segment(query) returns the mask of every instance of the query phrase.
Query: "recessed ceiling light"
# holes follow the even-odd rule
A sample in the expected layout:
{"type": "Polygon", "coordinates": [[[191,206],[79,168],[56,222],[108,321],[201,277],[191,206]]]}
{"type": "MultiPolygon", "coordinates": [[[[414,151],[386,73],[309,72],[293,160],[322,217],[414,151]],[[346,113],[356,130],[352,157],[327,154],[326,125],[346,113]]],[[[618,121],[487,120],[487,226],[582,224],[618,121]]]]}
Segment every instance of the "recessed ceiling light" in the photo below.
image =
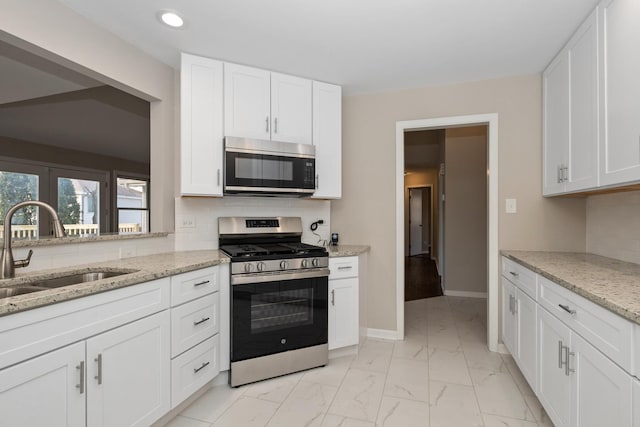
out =
{"type": "Polygon", "coordinates": [[[183,18],[179,16],[176,12],[164,10],[158,12],[158,16],[161,21],[165,24],[174,28],[178,28],[183,26],[184,22],[183,18]]]}

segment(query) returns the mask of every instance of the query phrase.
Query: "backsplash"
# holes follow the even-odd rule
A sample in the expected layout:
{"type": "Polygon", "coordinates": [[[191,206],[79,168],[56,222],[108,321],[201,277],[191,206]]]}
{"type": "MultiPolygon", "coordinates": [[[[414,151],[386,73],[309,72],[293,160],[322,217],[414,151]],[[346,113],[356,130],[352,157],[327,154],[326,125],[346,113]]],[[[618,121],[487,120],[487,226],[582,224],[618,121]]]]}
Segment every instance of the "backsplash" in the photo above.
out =
{"type": "Polygon", "coordinates": [[[586,251],[596,254],[640,264],[640,191],[634,191],[592,196],[587,197],[586,208],[586,251]]]}
{"type": "Polygon", "coordinates": [[[302,241],[311,244],[320,244],[318,240],[328,240],[330,235],[330,201],[322,200],[287,198],[244,197],[204,198],[186,197],[178,197],[175,201],[175,215],[176,219],[175,238],[175,250],[218,249],[218,218],[228,216],[298,216],[302,218],[303,233],[302,241]],[[321,218],[325,223],[319,226],[316,232],[319,236],[314,235],[309,228],[311,224],[321,218]]]}

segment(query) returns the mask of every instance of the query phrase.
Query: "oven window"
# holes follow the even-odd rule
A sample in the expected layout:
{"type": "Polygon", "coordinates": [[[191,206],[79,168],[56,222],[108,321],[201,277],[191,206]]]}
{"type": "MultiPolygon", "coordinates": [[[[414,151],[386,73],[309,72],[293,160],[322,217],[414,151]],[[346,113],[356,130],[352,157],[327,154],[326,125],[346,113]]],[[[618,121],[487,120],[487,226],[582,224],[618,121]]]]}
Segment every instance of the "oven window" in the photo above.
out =
{"type": "Polygon", "coordinates": [[[251,333],[256,334],[279,329],[313,324],[313,289],[308,288],[254,294],[251,297],[251,333]]]}
{"type": "Polygon", "coordinates": [[[288,160],[271,160],[263,158],[249,157],[241,157],[239,156],[235,158],[235,178],[244,179],[259,179],[277,181],[293,181],[293,162],[288,160]]]}

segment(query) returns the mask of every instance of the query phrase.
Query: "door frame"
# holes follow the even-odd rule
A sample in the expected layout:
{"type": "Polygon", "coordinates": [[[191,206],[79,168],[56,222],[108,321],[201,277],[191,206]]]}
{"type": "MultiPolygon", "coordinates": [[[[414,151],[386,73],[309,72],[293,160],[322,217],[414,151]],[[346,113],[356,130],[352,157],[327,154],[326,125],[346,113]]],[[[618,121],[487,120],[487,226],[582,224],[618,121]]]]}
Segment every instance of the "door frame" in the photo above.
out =
{"type": "MultiPolygon", "coordinates": [[[[406,189],[410,191],[412,189],[424,189],[429,188],[430,205],[429,206],[430,210],[429,215],[429,245],[431,250],[430,253],[430,258],[433,259],[433,210],[434,212],[433,205],[434,200],[433,191],[433,184],[418,184],[414,185],[406,186],[406,189]]],[[[409,221],[411,217],[409,213],[409,221]]],[[[408,255],[410,257],[410,250],[408,255]]],[[[410,229],[409,231],[409,237],[410,235],[410,229]]],[[[409,203],[410,206],[410,200],[409,203]]],[[[406,249],[406,243],[405,246],[406,249]]]]}
{"type": "Polygon", "coordinates": [[[404,132],[412,130],[422,130],[479,125],[486,125],[488,129],[487,133],[488,157],[487,161],[488,189],[487,259],[487,343],[490,351],[498,351],[499,286],[498,275],[498,147],[498,113],[493,113],[484,114],[401,121],[396,122],[396,277],[396,312],[397,316],[396,339],[404,339],[404,252],[405,247],[404,222],[404,132]]]}

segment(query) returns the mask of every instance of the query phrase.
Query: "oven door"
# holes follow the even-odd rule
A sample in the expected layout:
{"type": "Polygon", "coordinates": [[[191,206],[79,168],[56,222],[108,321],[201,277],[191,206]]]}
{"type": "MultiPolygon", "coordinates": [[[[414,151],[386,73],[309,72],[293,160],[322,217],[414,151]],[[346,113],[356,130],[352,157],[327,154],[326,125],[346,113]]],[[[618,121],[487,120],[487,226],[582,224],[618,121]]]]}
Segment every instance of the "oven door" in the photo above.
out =
{"type": "Polygon", "coordinates": [[[318,277],[311,277],[292,279],[274,280],[273,276],[269,277],[267,282],[244,284],[232,285],[231,330],[231,361],[235,362],[256,357],[327,343],[328,303],[328,273],[318,277]]]}
{"type": "Polygon", "coordinates": [[[271,193],[276,194],[281,193],[288,194],[309,195],[315,191],[315,159],[313,158],[257,153],[225,151],[225,190],[226,194],[243,193],[271,193]]]}

